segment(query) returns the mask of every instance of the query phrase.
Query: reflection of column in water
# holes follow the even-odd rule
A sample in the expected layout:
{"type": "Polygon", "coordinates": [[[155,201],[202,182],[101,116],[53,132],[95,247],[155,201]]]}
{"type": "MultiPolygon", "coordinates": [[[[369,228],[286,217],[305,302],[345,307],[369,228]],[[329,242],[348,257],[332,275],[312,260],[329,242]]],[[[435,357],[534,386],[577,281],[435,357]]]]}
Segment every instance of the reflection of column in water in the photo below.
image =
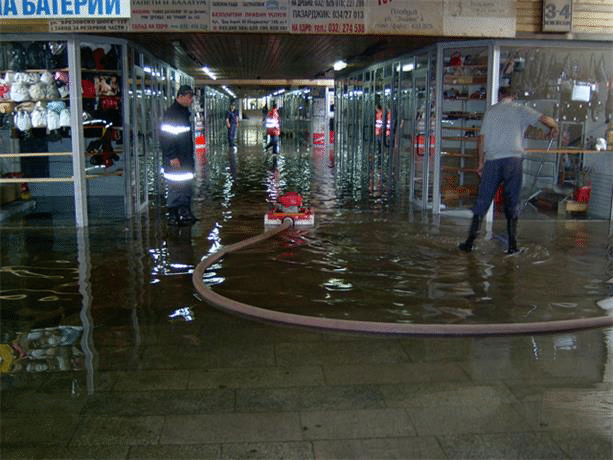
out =
{"type": "Polygon", "coordinates": [[[229,165],[230,173],[233,179],[237,179],[237,170],[238,166],[237,161],[237,152],[235,147],[230,147],[229,150],[229,165]]]}
{"type": "Polygon", "coordinates": [[[91,396],[94,392],[94,362],[95,352],[93,340],[93,318],[91,313],[92,299],[91,274],[91,255],[89,241],[89,234],[85,227],[77,227],[78,256],[79,276],[79,290],[82,297],[82,306],[80,314],[80,320],[83,327],[83,333],[81,337],[81,345],[84,355],[84,360],[86,371],[86,380],[87,394],[91,396]]]}
{"type": "Polygon", "coordinates": [[[608,286],[609,294],[613,295],[613,221],[611,221],[607,243],[606,250],[607,263],[606,266],[606,275],[609,281],[608,286]]]}

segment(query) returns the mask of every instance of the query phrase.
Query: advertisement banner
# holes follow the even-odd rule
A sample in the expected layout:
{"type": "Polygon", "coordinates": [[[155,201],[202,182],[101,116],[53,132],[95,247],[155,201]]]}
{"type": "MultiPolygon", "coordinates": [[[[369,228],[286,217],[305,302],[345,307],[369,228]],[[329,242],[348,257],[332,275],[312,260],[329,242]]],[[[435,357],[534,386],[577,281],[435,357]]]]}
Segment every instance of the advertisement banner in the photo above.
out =
{"type": "Polygon", "coordinates": [[[288,11],[288,0],[262,0],[258,1],[214,1],[211,8],[210,19],[210,30],[214,32],[254,32],[258,33],[271,32],[280,32],[285,33],[289,32],[288,11]]]}
{"type": "Polygon", "coordinates": [[[130,30],[136,32],[140,31],[145,32],[185,32],[189,31],[200,32],[204,32],[209,31],[209,0],[190,1],[182,0],[132,0],[132,17],[130,23],[130,30]]]}
{"type": "Polygon", "coordinates": [[[418,35],[440,35],[443,31],[443,2],[436,2],[425,0],[383,0],[371,3],[368,10],[367,29],[368,34],[395,34],[418,35]]]}
{"type": "Polygon", "coordinates": [[[290,5],[291,33],[320,34],[339,34],[343,35],[366,34],[365,18],[366,14],[365,0],[291,0],[290,5]]]}
{"type": "Polygon", "coordinates": [[[130,31],[130,23],[129,19],[58,19],[49,21],[49,31],[58,33],[67,32],[126,32],[130,31]]]}
{"type": "Polygon", "coordinates": [[[130,20],[104,20],[100,19],[62,20],[50,21],[49,26],[50,32],[96,32],[115,31],[138,32],[204,32],[209,31],[209,0],[132,0],[132,14],[130,20]]]}
{"type": "MultiPolygon", "coordinates": [[[[142,32],[232,32],[352,35],[360,34],[474,36],[513,37],[516,31],[516,19],[515,4],[513,0],[476,0],[469,2],[462,0],[381,0],[369,2],[362,0],[214,0],[132,0],[131,17],[127,23],[116,16],[108,16],[104,19],[98,19],[94,16],[50,21],[50,32],[94,32],[117,31],[142,32]]],[[[113,5],[131,0],[0,0],[0,8],[5,1],[0,20],[14,9],[10,5],[28,5],[29,10],[47,11],[45,5],[71,4],[75,7],[89,1],[93,5],[113,5]]],[[[550,27],[557,27],[569,10],[562,5],[565,0],[547,0],[548,7],[543,19],[552,21],[550,27]]]]}
{"type": "Polygon", "coordinates": [[[514,0],[487,0],[466,2],[462,0],[445,0],[443,13],[444,19],[443,31],[445,35],[499,37],[514,37],[516,33],[516,12],[514,0]]]}

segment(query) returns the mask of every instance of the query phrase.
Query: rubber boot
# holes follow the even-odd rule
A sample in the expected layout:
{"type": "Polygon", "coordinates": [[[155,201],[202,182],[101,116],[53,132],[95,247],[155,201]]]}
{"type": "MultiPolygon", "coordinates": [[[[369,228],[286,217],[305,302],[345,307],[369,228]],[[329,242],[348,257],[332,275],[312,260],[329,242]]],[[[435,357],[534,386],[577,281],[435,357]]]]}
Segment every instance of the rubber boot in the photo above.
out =
{"type": "Polygon", "coordinates": [[[474,215],[472,219],[467,240],[464,242],[459,244],[459,249],[465,252],[471,252],[473,247],[474,240],[476,239],[481,221],[481,217],[474,215]]]}
{"type": "Polygon", "coordinates": [[[179,224],[182,225],[191,225],[195,223],[198,219],[194,216],[190,208],[186,206],[182,206],[184,207],[180,207],[178,212],[179,216],[179,224]]]}
{"type": "Polygon", "coordinates": [[[508,244],[507,254],[512,254],[518,252],[517,241],[517,230],[518,218],[507,219],[508,244]]]}
{"type": "Polygon", "coordinates": [[[173,207],[168,209],[168,221],[169,225],[171,225],[175,226],[179,225],[179,219],[180,221],[178,210],[176,207],[173,207]]]}

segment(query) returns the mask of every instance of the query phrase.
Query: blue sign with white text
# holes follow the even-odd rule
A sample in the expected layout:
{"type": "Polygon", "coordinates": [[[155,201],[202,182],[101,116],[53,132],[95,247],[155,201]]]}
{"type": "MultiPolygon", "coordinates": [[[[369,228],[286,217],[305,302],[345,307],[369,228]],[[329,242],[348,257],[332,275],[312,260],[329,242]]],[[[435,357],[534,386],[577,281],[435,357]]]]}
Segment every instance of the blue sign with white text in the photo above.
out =
{"type": "Polygon", "coordinates": [[[94,18],[129,18],[131,13],[130,0],[0,0],[0,19],[39,19],[62,18],[77,18],[81,19],[94,18]]]}

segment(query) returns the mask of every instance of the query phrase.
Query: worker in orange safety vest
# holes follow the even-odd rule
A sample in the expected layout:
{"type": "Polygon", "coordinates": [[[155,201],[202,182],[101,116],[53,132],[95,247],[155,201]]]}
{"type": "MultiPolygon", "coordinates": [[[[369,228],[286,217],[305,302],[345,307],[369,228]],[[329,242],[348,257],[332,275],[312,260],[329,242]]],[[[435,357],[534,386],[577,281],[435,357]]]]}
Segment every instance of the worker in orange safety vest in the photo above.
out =
{"type": "Polygon", "coordinates": [[[277,109],[277,105],[273,101],[271,110],[268,113],[265,119],[265,125],[267,133],[270,138],[270,142],[266,145],[265,150],[268,150],[271,146],[273,149],[273,154],[279,153],[279,138],[281,133],[280,124],[280,115],[277,109]]]}
{"type": "Polygon", "coordinates": [[[377,152],[380,153],[381,149],[383,134],[383,108],[379,103],[376,108],[375,115],[375,136],[377,144],[377,152]]]}

